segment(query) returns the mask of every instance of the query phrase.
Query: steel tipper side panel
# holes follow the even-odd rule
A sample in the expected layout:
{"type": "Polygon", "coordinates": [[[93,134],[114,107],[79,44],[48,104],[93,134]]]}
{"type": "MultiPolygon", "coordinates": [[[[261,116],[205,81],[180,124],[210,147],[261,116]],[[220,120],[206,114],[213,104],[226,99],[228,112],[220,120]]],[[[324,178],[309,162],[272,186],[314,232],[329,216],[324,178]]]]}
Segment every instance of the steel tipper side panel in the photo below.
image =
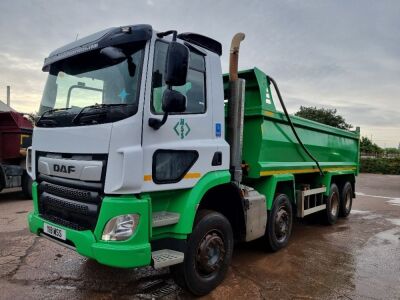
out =
{"type": "MultiPolygon", "coordinates": [[[[255,68],[239,73],[239,77],[246,79],[245,114],[243,140],[243,160],[248,166],[248,177],[253,179],[276,174],[293,174],[318,172],[314,162],[308,157],[295,138],[283,113],[276,111],[266,75],[260,69],[255,68]]],[[[358,173],[359,141],[359,133],[340,129],[298,117],[292,116],[291,118],[300,137],[305,145],[319,162],[324,171],[338,171],[349,170],[354,173],[358,173]]],[[[228,78],[224,78],[226,84],[228,78]]]]}

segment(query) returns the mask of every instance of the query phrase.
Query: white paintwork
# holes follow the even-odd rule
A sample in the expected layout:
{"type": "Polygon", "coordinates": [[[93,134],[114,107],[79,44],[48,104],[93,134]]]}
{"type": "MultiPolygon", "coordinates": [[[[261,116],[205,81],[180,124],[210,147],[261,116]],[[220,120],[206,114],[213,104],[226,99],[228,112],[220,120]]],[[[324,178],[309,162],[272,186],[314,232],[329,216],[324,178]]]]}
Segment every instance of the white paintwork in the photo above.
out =
{"type": "Polygon", "coordinates": [[[35,180],[36,176],[35,177],[35,172],[32,170],[35,170],[34,165],[34,151],[32,150],[32,146],[29,146],[27,149],[27,156],[25,162],[26,164],[26,168],[25,168],[29,176],[34,180],[35,180]]]}
{"type": "Polygon", "coordinates": [[[108,153],[111,133],[113,123],[109,123],[105,124],[84,126],[47,128],[39,127],[34,127],[32,147],[35,151],[43,151],[57,153],[66,153],[87,154],[102,153],[100,154],[108,153]]]}
{"type": "MultiPolygon", "coordinates": [[[[151,78],[149,75],[146,87],[146,101],[144,105],[143,133],[144,175],[152,175],[152,164],[154,152],[159,149],[180,150],[196,150],[199,155],[198,159],[188,172],[191,173],[200,173],[201,176],[197,178],[183,179],[177,183],[163,184],[157,184],[152,181],[145,181],[143,185],[142,191],[155,191],[179,189],[192,187],[208,172],[217,170],[228,169],[229,161],[229,147],[224,138],[224,130],[223,90],[219,56],[207,50],[202,49],[206,54],[205,58],[206,68],[206,112],[203,114],[187,114],[169,115],[166,123],[160,129],[156,130],[147,125],[150,118],[156,118],[160,119],[161,115],[155,115],[150,111],[151,88],[151,78]],[[182,139],[174,132],[174,126],[179,122],[181,118],[184,118],[191,128],[189,135],[182,139]],[[223,162],[221,166],[211,166],[213,156],[216,151],[221,151],[223,154],[223,162]],[[216,138],[215,129],[215,123],[221,123],[221,137],[216,138]]],[[[151,47],[153,48],[157,36],[154,36],[151,47]]],[[[152,65],[148,69],[148,74],[152,74],[152,65]]],[[[153,54],[151,54],[150,61],[153,61],[153,54]]]]}
{"type": "Polygon", "coordinates": [[[101,181],[101,176],[103,164],[101,161],[96,161],[65,159],[61,159],[46,157],[40,157],[38,161],[38,172],[45,175],[76,179],[80,180],[89,181],[101,181]],[[55,171],[58,169],[53,167],[56,165],[60,166],[64,166],[67,171],[69,167],[73,167],[73,171],[69,172],[55,171]]]}
{"type": "MultiPolygon", "coordinates": [[[[162,118],[161,116],[152,114],[150,110],[151,88],[154,51],[154,44],[157,37],[154,31],[153,38],[146,44],[137,114],[118,122],[97,125],[47,128],[35,127],[33,136],[32,153],[32,168],[36,171],[35,160],[35,151],[41,151],[54,153],[81,154],[108,154],[104,192],[108,194],[128,194],[155,191],[188,188],[192,187],[206,174],[211,171],[229,169],[229,146],[225,140],[222,71],[221,73],[220,57],[214,53],[204,49],[206,66],[206,92],[207,110],[205,114],[183,115],[170,115],[165,125],[156,131],[147,125],[150,117],[162,118]],[[167,184],[156,184],[152,181],[144,181],[144,176],[152,176],[152,162],[153,154],[158,149],[197,150],[200,156],[188,173],[198,173],[202,176],[197,178],[183,179],[179,183],[167,184]],[[177,136],[173,128],[182,117],[187,121],[191,129],[190,133],[184,140],[177,136]],[[211,166],[212,157],[216,151],[222,152],[222,166],[211,166]],[[215,123],[221,123],[221,136],[216,138],[215,123]]],[[[78,177],[83,180],[89,180],[94,178],[96,172],[78,177]]],[[[41,166],[41,171],[51,172],[45,166],[41,166]]],[[[31,171],[30,176],[35,179],[35,172],[31,171]]],[[[82,165],[91,166],[87,162],[82,165]]]]}

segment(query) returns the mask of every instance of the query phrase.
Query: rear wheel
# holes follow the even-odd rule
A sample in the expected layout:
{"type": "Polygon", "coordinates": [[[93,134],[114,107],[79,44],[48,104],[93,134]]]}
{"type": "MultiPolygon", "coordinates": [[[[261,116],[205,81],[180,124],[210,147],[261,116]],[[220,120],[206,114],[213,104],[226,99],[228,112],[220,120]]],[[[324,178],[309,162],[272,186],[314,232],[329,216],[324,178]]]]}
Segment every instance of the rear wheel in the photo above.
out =
{"type": "Polygon", "coordinates": [[[267,227],[265,237],[268,247],[271,251],[275,252],[284,247],[288,244],[289,239],[291,235],[293,219],[292,206],[289,199],[287,195],[283,194],[278,194],[274,200],[273,206],[271,210],[268,215],[267,227]]]}
{"type": "Polygon", "coordinates": [[[339,212],[339,205],[340,201],[339,190],[336,184],[332,182],[330,189],[330,193],[328,197],[326,199],[326,210],[324,211],[323,218],[323,222],[328,225],[332,225],[335,224],[338,218],[339,212]]]}
{"type": "Polygon", "coordinates": [[[342,191],[341,192],[340,203],[339,216],[342,217],[346,217],[350,214],[352,206],[353,192],[352,185],[350,182],[346,182],[343,187],[342,191]]]}
{"type": "Polygon", "coordinates": [[[201,210],[197,215],[194,228],[192,233],[188,239],[184,262],[181,264],[171,267],[171,272],[177,284],[184,288],[188,289],[191,293],[197,296],[202,296],[207,294],[222,282],[225,276],[232,258],[233,248],[233,235],[231,226],[226,217],[217,212],[206,210],[201,210]]]}

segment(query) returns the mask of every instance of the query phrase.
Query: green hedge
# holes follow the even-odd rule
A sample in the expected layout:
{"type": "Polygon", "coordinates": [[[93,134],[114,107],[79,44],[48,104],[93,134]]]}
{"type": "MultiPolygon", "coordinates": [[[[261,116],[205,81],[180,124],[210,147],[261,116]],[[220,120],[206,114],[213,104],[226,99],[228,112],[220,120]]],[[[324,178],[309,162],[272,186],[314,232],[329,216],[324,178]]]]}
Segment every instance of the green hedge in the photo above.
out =
{"type": "Polygon", "coordinates": [[[360,172],[368,173],[372,173],[391,174],[400,175],[400,158],[361,158],[360,161],[360,172]]]}

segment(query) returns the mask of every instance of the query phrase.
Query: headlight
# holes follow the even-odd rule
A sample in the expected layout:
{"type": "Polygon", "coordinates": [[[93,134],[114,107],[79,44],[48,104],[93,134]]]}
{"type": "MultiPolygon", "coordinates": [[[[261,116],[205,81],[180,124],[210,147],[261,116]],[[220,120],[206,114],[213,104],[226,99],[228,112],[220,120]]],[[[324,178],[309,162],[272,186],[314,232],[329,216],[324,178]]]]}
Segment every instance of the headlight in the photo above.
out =
{"type": "Polygon", "coordinates": [[[108,221],[103,231],[102,240],[109,241],[121,241],[126,240],[132,236],[136,229],[139,221],[139,214],[126,214],[128,215],[123,215],[115,217],[108,221]]]}

